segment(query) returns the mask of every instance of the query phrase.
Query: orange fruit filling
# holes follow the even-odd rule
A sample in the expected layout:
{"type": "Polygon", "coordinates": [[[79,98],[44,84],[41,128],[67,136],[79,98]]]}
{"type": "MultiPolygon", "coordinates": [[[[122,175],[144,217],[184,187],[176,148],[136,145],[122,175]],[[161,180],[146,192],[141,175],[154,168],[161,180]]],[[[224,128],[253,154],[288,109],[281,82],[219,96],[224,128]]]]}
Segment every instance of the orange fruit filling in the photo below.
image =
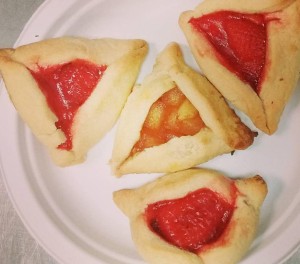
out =
{"type": "Polygon", "coordinates": [[[165,143],[175,137],[188,136],[188,135],[192,136],[199,132],[205,125],[198,111],[178,88],[177,86],[165,93],[152,105],[146,118],[140,133],[140,138],[136,143],[131,151],[131,155],[150,147],[157,146],[165,143]]]}

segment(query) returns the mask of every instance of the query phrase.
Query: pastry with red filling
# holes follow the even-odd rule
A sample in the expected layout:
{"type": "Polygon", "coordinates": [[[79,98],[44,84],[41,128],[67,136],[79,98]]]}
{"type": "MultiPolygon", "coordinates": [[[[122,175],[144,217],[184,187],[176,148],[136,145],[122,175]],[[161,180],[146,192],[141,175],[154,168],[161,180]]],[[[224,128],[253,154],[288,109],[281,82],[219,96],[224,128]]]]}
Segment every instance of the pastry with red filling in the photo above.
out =
{"type": "Polygon", "coordinates": [[[148,48],[146,42],[141,40],[96,39],[92,40],[83,38],[69,37],[50,39],[22,46],[15,49],[0,49],[0,71],[11,100],[21,117],[30,128],[35,136],[47,147],[55,163],[60,166],[66,166],[82,162],[90,148],[98,142],[112,127],[115,123],[135,82],[148,48]]]}
{"type": "Polygon", "coordinates": [[[221,154],[227,153],[237,149],[245,149],[253,143],[254,134],[240,119],[228,105],[223,97],[207,79],[185,64],[179,45],[171,42],[158,56],[153,70],[143,81],[140,85],[135,87],[126,104],[120,117],[115,139],[111,162],[112,169],[117,176],[133,173],[172,172],[192,167],[209,160],[221,154]]]}
{"type": "Polygon", "coordinates": [[[194,56],[204,74],[229,101],[248,116],[256,127],[268,134],[272,134],[277,130],[281,115],[297,83],[299,77],[300,65],[300,0],[291,0],[287,1],[279,0],[259,1],[247,0],[243,1],[237,0],[220,1],[216,0],[205,0],[193,10],[183,12],[180,16],[179,23],[185,35],[194,56]]]}
{"type": "Polygon", "coordinates": [[[231,179],[216,171],[203,169],[190,169],[183,171],[172,173],[161,177],[136,189],[125,189],[114,192],[114,200],[116,204],[129,219],[132,237],[138,251],[147,262],[153,264],[214,264],[218,263],[227,264],[234,264],[241,260],[254,240],[259,222],[260,209],[267,193],[267,186],[262,177],[256,176],[248,178],[231,179]]]}

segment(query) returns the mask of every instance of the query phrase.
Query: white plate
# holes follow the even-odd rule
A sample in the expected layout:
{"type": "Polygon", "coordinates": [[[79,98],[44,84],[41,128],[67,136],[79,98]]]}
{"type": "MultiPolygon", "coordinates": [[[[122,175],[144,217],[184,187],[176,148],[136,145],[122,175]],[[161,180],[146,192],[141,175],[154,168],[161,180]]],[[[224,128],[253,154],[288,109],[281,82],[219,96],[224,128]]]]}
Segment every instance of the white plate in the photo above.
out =
{"type": "MultiPolygon", "coordinates": [[[[112,201],[112,192],[123,187],[135,187],[156,177],[158,175],[129,175],[120,179],[114,178],[107,164],[111,153],[114,129],[100,143],[93,148],[84,164],[64,169],[54,166],[42,146],[37,142],[28,129],[19,118],[2,86],[0,93],[0,122],[1,126],[0,139],[1,170],[11,199],[17,211],[28,229],[44,248],[60,262],[65,264],[84,263],[129,264],[144,263],[138,255],[131,240],[127,218],[116,208],[112,201]]],[[[272,136],[260,135],[249,149],[237,152],[233,155],[223,155],[203,165],[203,167],[218,169],[233,177],[261,174],[269,184],[269,193],[262,209],[261,222],[258,235],[249,252],[241,263],[246,264],[266,263],[271,264],[280,263],[287,259],[298,247],[300,239],[300,161],[300,125],[299,121],[300,109],[300,90],[297,89],[287,107],[282,118],[278,132],[272,136]]],[[[150,51],[140,75],[139,80],[151,71],[155,57],[170,41],[176,41],[182,46],[186,59],[191,66],[196,67],[190,53],[183,35],[177,24],[178,16],[182,11],[194,8],[200,1],[192,0],[179,1],[163,0],[89,0],[49,0],[42,5],[27,24],[16,45],[28,43],[46,38],[67,35],[78,35],[88,37],[143,38],[150,43],[150,51]]]]}

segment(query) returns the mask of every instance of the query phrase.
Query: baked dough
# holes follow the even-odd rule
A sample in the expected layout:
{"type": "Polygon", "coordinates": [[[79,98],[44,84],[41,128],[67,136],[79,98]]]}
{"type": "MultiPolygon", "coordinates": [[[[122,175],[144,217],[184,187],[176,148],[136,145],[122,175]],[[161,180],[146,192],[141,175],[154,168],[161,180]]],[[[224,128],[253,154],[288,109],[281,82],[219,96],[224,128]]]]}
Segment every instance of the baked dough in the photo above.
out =
{"type": "MultiPolygon", "coordinates": [[[[230,179],[216,171],[204,169],[190,169],[188,170],[172,173],[161,177],[136,189],[125,189],[114,192],[114,200],[116,204],[129,219],[132,237],[138,251],[147,262],[153,264],[167,264],[171,263],[176,264],[214,264],[218,263],[229,264],[237,263],[246,253],[254,239],[259,221],[260,209],[267,193],[267,185],[260,175],[249,178],[230,179]],[[194,252],[180,248],[166,241],[158,234],[151,230],[150,226],[147,222],[147,208],[153,204],[159,202],[163,202],[184,197],[195,190],[201,190],[202,188],[211,190],[233,205],[234,209],[227,225],[217,240],[203,246],[200,251],[194,252]]],[[[186,211],[185,215],[190,213],[186,211]]]]}
{"type": "Polygon", "coordinates": [[[133,173],[172,172],[192,167],[209,160],[218,155],[230,152],[237,149],[245,149],[253,143],[254,134],[247,126],[242,123],[240,119],[228,105],[218,91],[212,86],[208,80],[185,64],[179,45],[175,43],[170,43],[158,56],[152,72],[145,78],[140,86],[136,86],[129,98],[121,114],[115,138],[111,162],[111,166],[113,171],[116,176],[133,173]],[[193,135],[174,137],[166,143],[147,148],[134,154],[131,154],[134,146],[140,137],[142,128],[150,108],[155,102],[174,87],[178,87],[199,113],[205,125],[200,131],[193,135]]]}
{"type": "MultiPolygon", "coordinates": [[[[300,0],[294,0],[285,1],[281,0],[270,0],[266,1],[252,0],[228,0],[224,1],[212,0],[205,0],[192,11],[185,11],[180,15],[179,22],[181,28],[185,35],[194,56],[201,69],[208,79],[212,82],[225,98],[229,100],[233,105],[249,116],[255,126],[267,134],[272,134],[277,130],[281,115],[295,87],[299,77],[300,65],[300,0]],[[203,30],[196,30],[189,21],[193,18],[197,19],[207,15],[214,14],[218,12],[226,11],[249,15],[249,14],[260,15],[264,17],[266,29],[266,44],[265,61],[259,81],[260,92],[256,93],[247,82],[244,81],[231,71],[226,66],[221,60],[218,48],[214,48],[206,36],[203,30]]],[[[246,35],[242,30],[241,36],[246,35]]]]}
{"type": "Polygon", "coordinates": [[[135,82],[148,48],[147,43],[143,40],[96,39],[92,40],[78,37],[64,37],[40,41],[19,47],[15,49],[0,49],[0,71],[11,100],[21,117],[30,128],[35,136],[47,147],[54,162],[60,166],[66,166],[76,164],[84,161],[87,152],[94,145],[110,130],[115,123],[135,82]],[[71,129],[72,141],[72,150],[64,150],[57,147],[66,140],[65,134],[54,125],[58,118],[50,109],[45,97],[32,73],[50,67],[58,65],[63,65],[76,60],[83,60],[99,66],[103,65],[107,67],[102,77],[86,101],[79,108],[75,114],[71,129]]]}

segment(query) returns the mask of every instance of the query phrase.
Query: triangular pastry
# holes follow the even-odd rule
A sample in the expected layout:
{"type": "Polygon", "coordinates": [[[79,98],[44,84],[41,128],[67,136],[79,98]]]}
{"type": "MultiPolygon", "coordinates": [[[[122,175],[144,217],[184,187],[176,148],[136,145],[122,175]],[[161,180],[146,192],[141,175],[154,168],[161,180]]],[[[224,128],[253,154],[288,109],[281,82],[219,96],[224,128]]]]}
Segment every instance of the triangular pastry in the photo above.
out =
{"type": "Polygon", "coordinates": [[[262,177],[256,176],[249,178],[231,179],[214,170],[196,169],[190,169],[165,175],[153,181],[135,189],[125,189],[114,192],[113,196],[116,204],[129,219],[132,237],[138,251],[147,262],[153,264],[214,264],[218,263],[227,264],[235,264],[243,257],[248,250],[255,237],[259,220],[261,206],[267,194],[267,186],[262,177]]]}
{"type": "Polygon", "coordinates": [[[35,136],[47,147],[55,163],[61,166],[66,166],[82,162],[85,158],[87,152],[94,145],[110,130],[115,123],[135,82],[148,48],[146,42],[141,40],[96,39],[92,40],[83,38],[71,37],[61,37],[42,41],[22,46],[15,49],[0,49],[0,71],[11,100],[20,115],[30,128],[35,136]]]}
{"type": "Polygon", "coordinates": [[[228,105],[219,92],[212,86],[208,80],[185,64],[180,48],[177,43],[171,43],[159,54],[152,72],[143,81],[140,85],[135,87],[126,104],[120,116],[115,138],[111,162],[112,169],[117,176],[132,173],[171,172],[189,168],[195,166],[221,154],[227,153],[237,149],[244,149],[253,143],[254,133],[242,123],[240,119],[228,105]]]}
{"type": "Polygon", "coordinates": [[[245,113],[252,121],[255,126],[267,134],[272,134],[277,130],[279,121],[286,104],[292,93],[299,77],[300,65],[300,0],[270,0],[266,1],[254,0],[228,0],[224,1],[212,0],[205,0],[193,10],[184,12],[180,15],[179,23],[186,37],[193,54],[202,71],[221,93],[227,99],[236,107],[245,113]]]}

